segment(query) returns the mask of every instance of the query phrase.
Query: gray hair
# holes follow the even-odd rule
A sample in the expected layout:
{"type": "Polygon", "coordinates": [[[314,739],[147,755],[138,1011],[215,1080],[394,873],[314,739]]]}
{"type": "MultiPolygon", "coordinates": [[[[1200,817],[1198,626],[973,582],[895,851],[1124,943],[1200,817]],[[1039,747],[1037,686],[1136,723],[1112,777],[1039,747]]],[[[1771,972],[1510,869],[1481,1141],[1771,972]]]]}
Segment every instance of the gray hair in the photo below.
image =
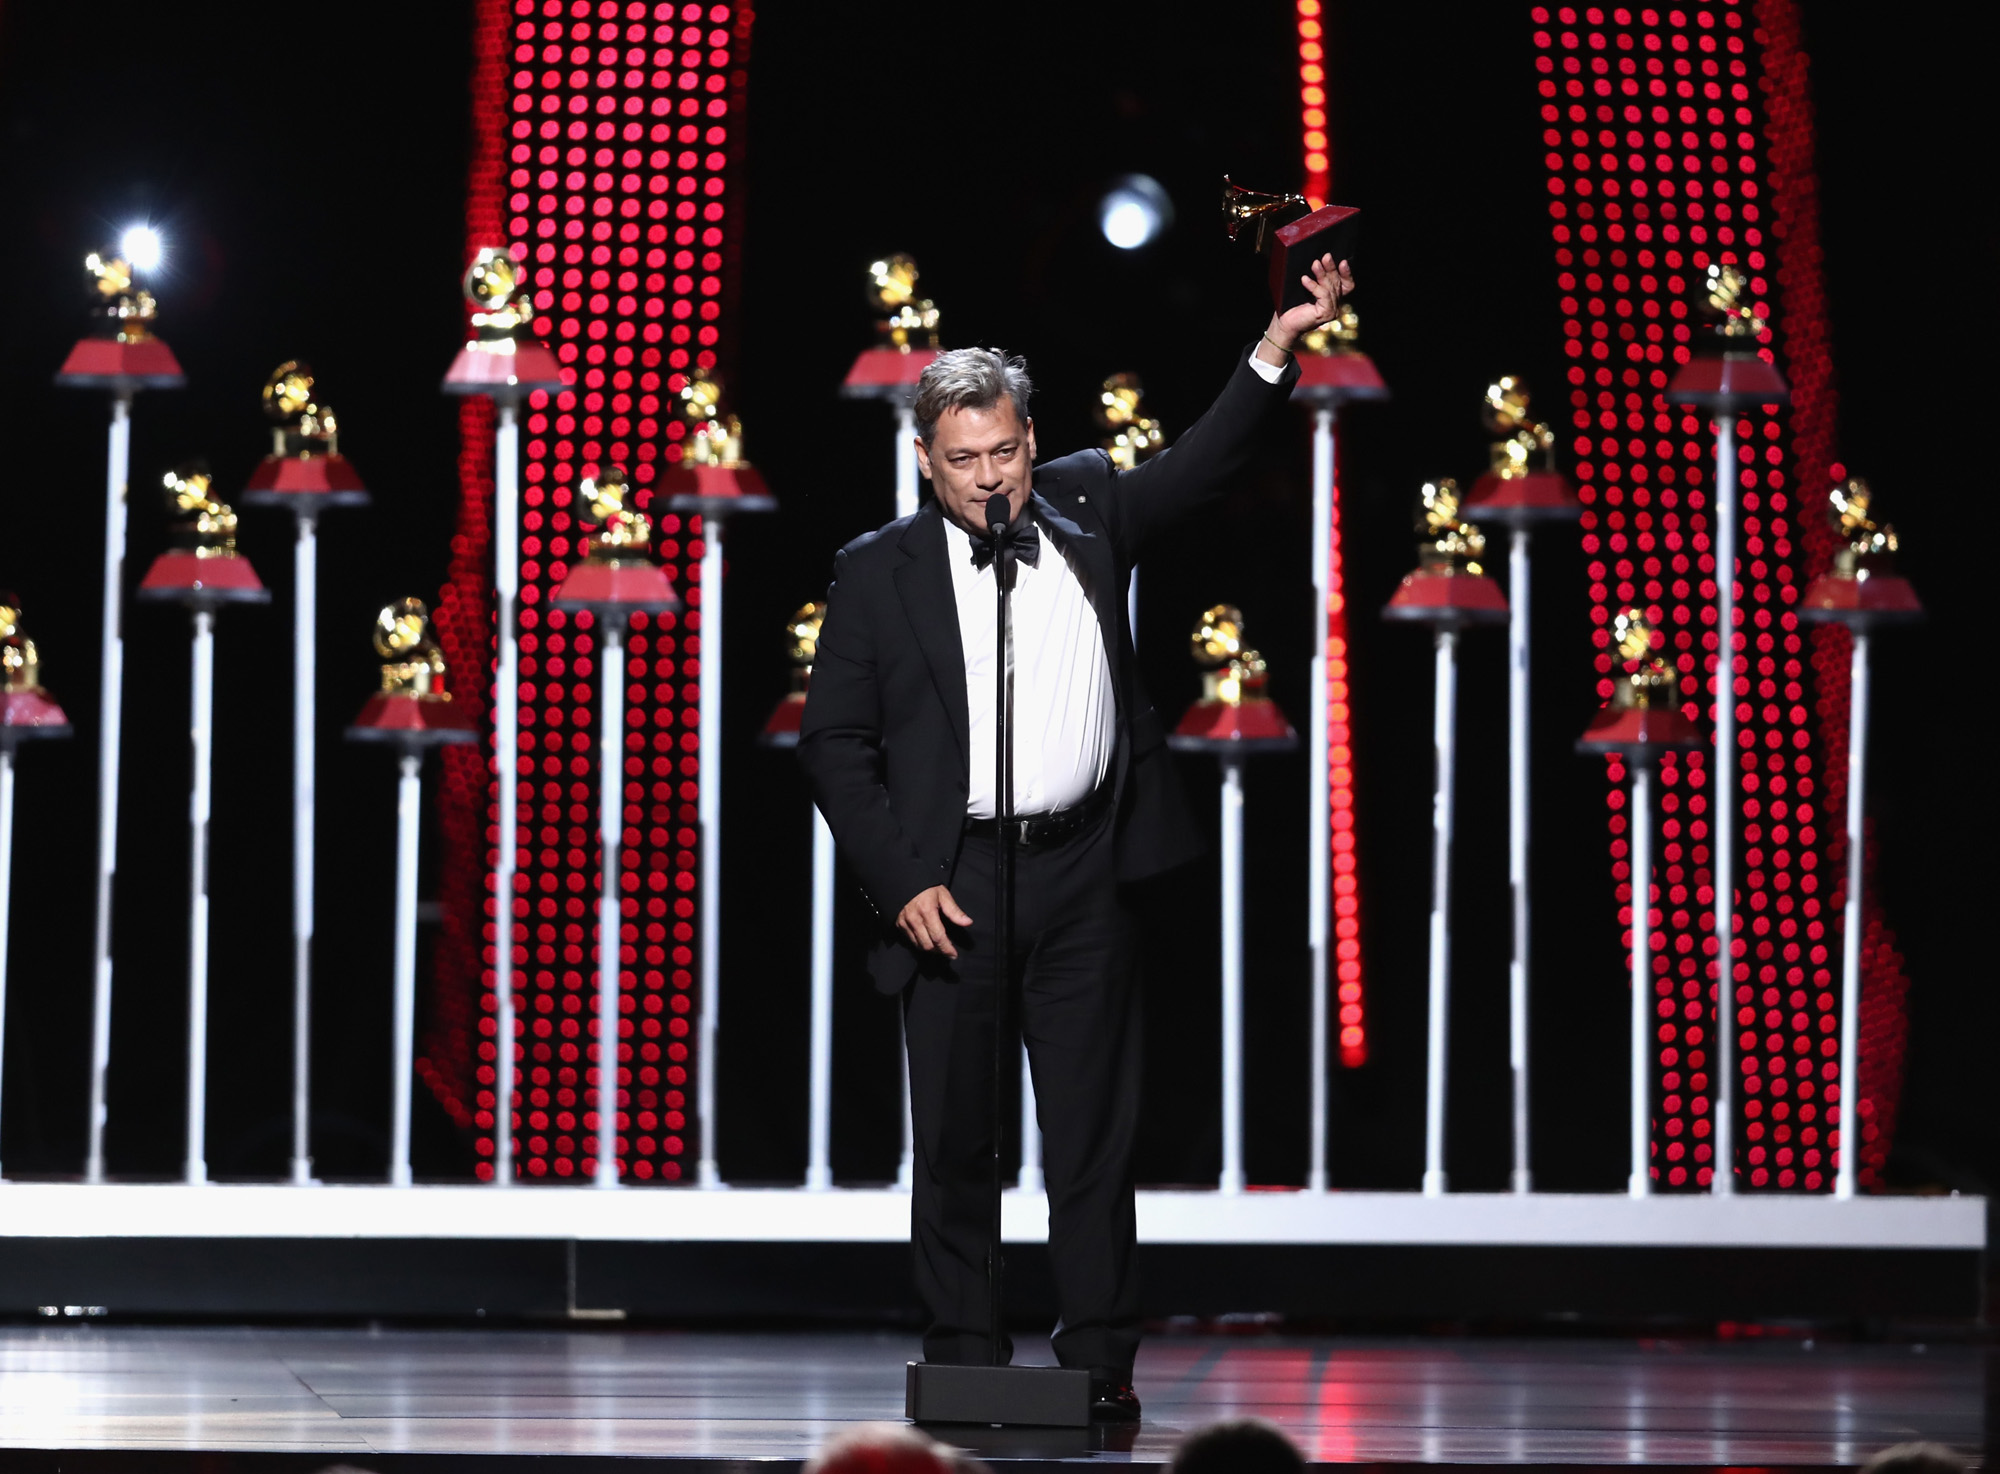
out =
{"type": "Polygon", "coordinates": [[[933,444],[938,423],[944,412],[955,409],[992,409],[1004,397],[1010,399],[1022,424],[1026,426],[1032,385],[1024,358],[995,349],[967,348],[942,352],[920,375],[914,409],[917,432],[926,446],[933,444]]]}

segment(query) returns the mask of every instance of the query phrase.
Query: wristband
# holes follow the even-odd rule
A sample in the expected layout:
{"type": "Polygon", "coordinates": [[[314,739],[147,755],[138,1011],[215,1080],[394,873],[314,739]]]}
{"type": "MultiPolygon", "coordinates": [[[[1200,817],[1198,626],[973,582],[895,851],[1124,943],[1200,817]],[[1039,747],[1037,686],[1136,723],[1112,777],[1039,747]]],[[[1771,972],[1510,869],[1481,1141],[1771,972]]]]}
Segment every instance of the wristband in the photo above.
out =
{"type": "Polygon", "coordinates": [[[1293,350],[1279,344],[1265,331],[1261,335],[1265,342],[1269,343],[1274,349],[1288,357],[1293,356],[1293,350]]]}

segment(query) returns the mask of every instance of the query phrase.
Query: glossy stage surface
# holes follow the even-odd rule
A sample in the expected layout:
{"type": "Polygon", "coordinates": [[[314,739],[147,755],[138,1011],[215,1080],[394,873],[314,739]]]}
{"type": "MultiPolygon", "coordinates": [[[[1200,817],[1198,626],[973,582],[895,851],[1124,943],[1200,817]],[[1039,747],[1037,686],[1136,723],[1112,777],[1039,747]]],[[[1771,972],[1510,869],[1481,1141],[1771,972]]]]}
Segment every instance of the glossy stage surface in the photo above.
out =
{"type": "MultiPolygon", "coordinates": [[[[900,1417],[904,1361],[917,1353],[914,1338],[888,1333],[708,1333],[661,1331],[167,1329],[70,1324],[0,1328],[0,1468],[307,1469],[338,1462],[383,1471],[474,1453],[462,1468],[573,1467],[576,1460],[801,1461],[843,1424],[900,1417]],[[101,1451],[50,1462],[25,1450],[101,1451]]],[[[1147,1420],[1124,1435],[961,1431],[956,1439],[993,1462],[1162,1462],[1182,1434],[1220,1417],[1256,1414],[1283,1426],[1315,1462],[1853,1466],[1884,1445],[1923,1436],[1975,1453],[1983,1443],[1984,1351],[1976,1347],[1766,1342],[1337,1338],[1192,1335],[1150,1338],[1137,1369],[1147,1420]]]]}

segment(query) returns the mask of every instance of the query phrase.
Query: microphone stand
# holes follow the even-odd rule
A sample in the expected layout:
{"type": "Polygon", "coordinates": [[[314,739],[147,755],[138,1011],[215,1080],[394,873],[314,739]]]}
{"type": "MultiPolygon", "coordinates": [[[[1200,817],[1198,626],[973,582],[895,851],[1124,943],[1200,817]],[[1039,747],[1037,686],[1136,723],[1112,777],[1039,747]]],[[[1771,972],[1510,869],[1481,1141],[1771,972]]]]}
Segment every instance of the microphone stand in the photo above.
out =
{"type": "Polygon", "coordinates": [[[1011,509],[1006,497],[997,495],[986,503],[987,535],[993,546],[997,609],[995,677],[995,815],[996,819],[994,940],[995,960],[992,1103],[991,1222],[988,1269],[990,1360],[995,1367],[1005,1365],[1002,1266],[1002,1210],[1004,1185],[1002,1138],[1008,1009],[1011,987],[1011,923],[1013,838],[1010,832],[1012,776],[1010,650],[1011,594],[1017,570],[1012,548],[1005,539],[1011,509]]]}
{"type": "Polygon", "coordinates": [[[1012,769],[1009,654],[1012,591],[1016,574],[1015,553],[1005,537],[1012,517],[1008,497],[997,493],[985,503],[986,535],[992,546],[996,589],[995,760],[995,828],[993,1070],[991,1090],[990,1237],[987,1261],[990,1358],[987,1366],[907,1362],[905,1416],[920,1424],[965,1424],[1087,1428],[1090,1421],[1090,1378],[1086,1368],[1014,1367],[1007,1362],[1004,1345],[1002,1250],[1004,1172],[1002,1146],[1008,1054],[1008,1002],[1011,992],[1013,840],[1009,832],[1012,769]]]}

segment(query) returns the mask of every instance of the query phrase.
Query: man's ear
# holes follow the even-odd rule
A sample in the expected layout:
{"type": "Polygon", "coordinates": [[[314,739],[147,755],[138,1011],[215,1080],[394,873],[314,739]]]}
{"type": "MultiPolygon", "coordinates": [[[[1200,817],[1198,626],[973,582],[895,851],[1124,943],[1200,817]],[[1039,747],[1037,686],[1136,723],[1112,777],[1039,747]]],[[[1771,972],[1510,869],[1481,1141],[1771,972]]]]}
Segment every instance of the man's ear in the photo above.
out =
{"type": "Polygon", "coordinates": [[[920,436],[915,439],[916,458],[921,476],[928,481],[934,479],[931,462],[928,449],[920,436]]]}
{"type": "Polygon", "coordinates": [[[1030,415],[1025,424],[1027,453],[1031,464],[1037,459],[1036,443],[1035,439],[1033,419],[1030,415]]]}

